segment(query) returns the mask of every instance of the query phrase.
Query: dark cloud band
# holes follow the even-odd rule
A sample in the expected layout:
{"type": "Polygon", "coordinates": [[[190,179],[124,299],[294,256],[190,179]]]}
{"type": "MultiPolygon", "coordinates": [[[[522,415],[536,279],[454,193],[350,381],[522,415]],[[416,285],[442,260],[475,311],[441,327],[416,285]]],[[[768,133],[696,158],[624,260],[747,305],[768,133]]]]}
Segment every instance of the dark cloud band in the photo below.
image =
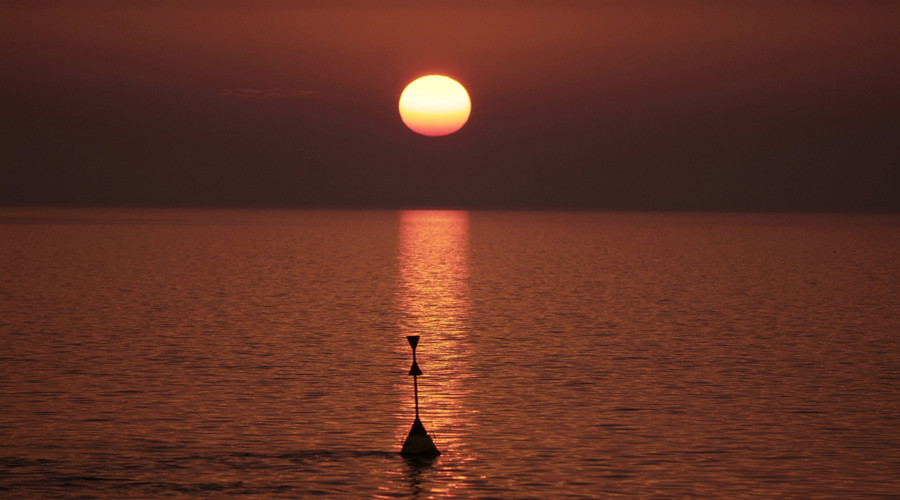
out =
{"type": "Polygon", "coordinates": [[[277,88],[254,89],[245,88],[227,88],[218,92],[218,96],[246,99],[256,99],[260,100],[275,99],[287,99],[306,98],[315,96],[321,93],[317,90],[277,88]]]}

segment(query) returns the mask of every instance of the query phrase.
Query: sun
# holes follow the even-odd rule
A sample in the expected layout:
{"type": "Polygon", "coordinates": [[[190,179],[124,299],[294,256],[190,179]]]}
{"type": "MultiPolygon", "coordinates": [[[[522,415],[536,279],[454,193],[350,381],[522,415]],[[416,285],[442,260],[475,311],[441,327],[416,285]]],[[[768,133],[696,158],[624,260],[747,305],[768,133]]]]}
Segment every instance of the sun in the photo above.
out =
{"type": "Polygon", "coordinates": [[[471,102],[467,91],[460,83],[453,79],[442,75],[428,75],[417,79],[408,84],[401,94],[399,102],[399,111],[402,121],[412,130],[417,133],[428,136],[444,136],[457,131],[467,122],[471,109],[471,102]]]}

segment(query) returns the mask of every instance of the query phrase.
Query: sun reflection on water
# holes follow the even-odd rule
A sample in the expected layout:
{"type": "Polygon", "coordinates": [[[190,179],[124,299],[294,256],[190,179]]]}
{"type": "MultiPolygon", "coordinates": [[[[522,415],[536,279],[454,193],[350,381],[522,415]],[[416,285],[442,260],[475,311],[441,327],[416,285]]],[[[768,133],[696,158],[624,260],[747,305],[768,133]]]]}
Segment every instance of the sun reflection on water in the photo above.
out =
{"type": "MultiPolygon", "coordinates": [[[[470,411],[466,406],[467,381],[471,373],[468,363],[468,317],[470,306],[468,283],[468,248],[469,214],[463,211],[416,210],[400,212],[398,304],[401,330],[396,343],[406,356],[411,355],[404,337],[408,335],[421,335],[418,351],[418,363],[425,375],[419,377],[419,396],[421,420],[434,439],[437,446],[444,454],[454,453],[465,461],[466,437],[470,411]]],[[[408,394],[398,412],[398,442],[403,440],[415,415],[411,381],[408,377],[397,381],[403,386],[402,393],[408,394]]]]}

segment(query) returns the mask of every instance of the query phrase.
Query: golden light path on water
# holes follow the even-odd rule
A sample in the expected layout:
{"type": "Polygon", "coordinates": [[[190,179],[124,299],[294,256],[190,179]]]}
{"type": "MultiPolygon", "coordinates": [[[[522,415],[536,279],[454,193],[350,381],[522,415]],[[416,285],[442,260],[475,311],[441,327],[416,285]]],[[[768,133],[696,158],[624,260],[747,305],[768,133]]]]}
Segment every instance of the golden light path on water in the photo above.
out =
{"type": "MultiPolygon", "coordinates": [[[[398,301],[401,337],[395,342],[411,360],[411,353],[404,337],[408,335],[421,335],[417,351],[418,363],[424,374],[419,379],[419,396],[421,420],[443,454],[441,460],[467,460],[469,455],[466,451],[470,409],[466,407],[467,379],[471,377],[471,369],[468,363],[468,316],[470,311],[468,253],[469,215],[463,211],[416,210],[400,212],[398,301]]],[[[399,416],[402,423],[397,432],[399,443],[406,436],[415,414],[411,376],[402,382],[402,393],[406,395],[399,416]]]]}

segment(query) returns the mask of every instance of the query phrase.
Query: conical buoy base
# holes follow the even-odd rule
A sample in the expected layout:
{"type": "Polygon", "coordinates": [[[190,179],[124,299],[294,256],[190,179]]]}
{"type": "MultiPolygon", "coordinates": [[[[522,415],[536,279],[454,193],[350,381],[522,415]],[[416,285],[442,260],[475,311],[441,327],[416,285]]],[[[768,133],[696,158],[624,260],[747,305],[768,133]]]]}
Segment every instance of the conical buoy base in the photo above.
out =
{"type": "Polygon", "coordinates": [[[404,443],[400,453],[405,456],[436,456],[441,454],[434,444],[431,438],[428,434],[420,420],[416,418],[408,435],[404,443]]]}

